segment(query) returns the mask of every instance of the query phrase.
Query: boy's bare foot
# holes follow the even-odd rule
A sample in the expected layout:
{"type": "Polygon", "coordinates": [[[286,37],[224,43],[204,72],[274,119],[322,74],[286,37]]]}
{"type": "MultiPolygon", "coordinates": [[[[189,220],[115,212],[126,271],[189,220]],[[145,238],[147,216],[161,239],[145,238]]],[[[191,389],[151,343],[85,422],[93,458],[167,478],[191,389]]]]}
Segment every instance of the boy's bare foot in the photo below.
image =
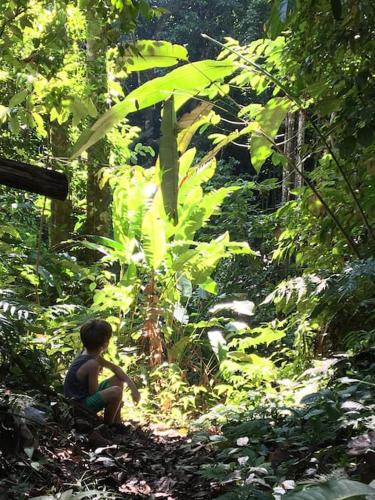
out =
{"type": "Polygon", "coordinates": [[[114,443],[112,443],[112,442],[107,439],[97,430],[93,430],[89,436],[88,438],[90,447],[93,448],[98,448],[108,446],[114,443]]]}
{"type": "Polygon", "coordinates": [[[108,426],[112,431],[120,433],[127,432],[131,426],[129,424],[125,424],[121,422],[114,422],[108,426]]]}

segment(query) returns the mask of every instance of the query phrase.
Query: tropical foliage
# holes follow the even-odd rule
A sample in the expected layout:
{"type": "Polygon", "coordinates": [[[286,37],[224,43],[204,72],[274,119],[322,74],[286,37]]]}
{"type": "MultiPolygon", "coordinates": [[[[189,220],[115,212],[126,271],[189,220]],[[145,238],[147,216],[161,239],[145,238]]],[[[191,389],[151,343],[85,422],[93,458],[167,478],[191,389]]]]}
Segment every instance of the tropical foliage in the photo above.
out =
{"type": "MultiPolygon", "coordinates": [[[[70,191],[66,202],[0,187],[0,440],[6,442],[7,428],[19,435],[14,471],[25,462],[39,484],[42,476],[35,444],[11,404],[8,394],[27,390],[58,399],[64,371],[79,348],[78,325],[90,317],[107,318],[115,332],[107,354],[134,376],[143,396],[138,409],[128,405],[123,417],[192,430],[190,445],[207,453],[200,461],[200,479],[215,497],[231,499],[310,499],[369,498],[374,495],[374,370],[375,222],[373,97],[375,13],[371,1],[321,0],[316,2],[251,0],[175,2],[72,1],[5,1],[0,18],[0,144],[1,156],[63,171],[69,179],[70,191]]],[[[151,494],[144,485],[141,493],[118,479],[111,486],[118,493],[151,494]]],[[[79,496],[82,482],[69,491],[61,483],[56,494],[79,496]]],[[[33,481],[23,470],[24,486],[12,486],[19,498],[33,481]]],[[[172,495],[165,471],[163,495],[172,495]]],[[[46,399],[42,409],[57,418],[46,399]]],[[[57,491],[42,486],[37,494],[57,491]]],[[[0,480],[0,497],[6,484],[0,480]]]]}

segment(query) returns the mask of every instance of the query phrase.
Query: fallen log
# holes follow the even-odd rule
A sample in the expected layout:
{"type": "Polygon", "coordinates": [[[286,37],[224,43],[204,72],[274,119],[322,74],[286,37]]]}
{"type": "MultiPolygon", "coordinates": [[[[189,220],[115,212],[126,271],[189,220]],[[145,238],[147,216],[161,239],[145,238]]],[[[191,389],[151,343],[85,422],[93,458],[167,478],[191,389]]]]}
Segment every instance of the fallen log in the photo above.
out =
{"type": "Polygon", "coordinates": [[[0,158],[0,183],[9,187],[23,190],[42,195],[51,198],[59,200],[66,200],[68,193],[68,180],[65,174],[51,170],[45,169],[21,162],[0,158]]]}

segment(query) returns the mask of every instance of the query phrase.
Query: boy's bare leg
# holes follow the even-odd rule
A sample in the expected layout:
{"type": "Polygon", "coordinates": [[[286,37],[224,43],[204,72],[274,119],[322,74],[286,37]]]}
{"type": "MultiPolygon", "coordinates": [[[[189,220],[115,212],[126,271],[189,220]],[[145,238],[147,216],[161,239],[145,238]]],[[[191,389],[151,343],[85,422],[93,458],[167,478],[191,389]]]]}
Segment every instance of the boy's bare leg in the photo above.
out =
{"type": "Polygon", "coordinates": [[[110,387],[99,392],[105,404],[104,418],[104,422],[108,424],[112,423],[116,421],[117,414],[121,411],[122,395],[122,388],[118,386],[114,385],[110,387]]]}
{"type": "Polygon", "coordinates": [[[108,424],[110,424],[118,421],[117,418],[118,413],[119,415],[119,410],[121,406],[121,399],[117,399],[119,400],[115,400],[110,403],[105,407],[104,416],[104,422],[108,424]]]}
{"type": "MultiPolygon", "coordinates": [[[[109,380],[111,387],[111,388],[116,387],[120,388],[121,390],[121,395],[119,403],[116,412],[113,416],[111,411],[110,410],[111,415],[107,418],[112,418],[114,419],[107,423],[121,423],[121,412],[123,404],[122,401],[122,396],[124,384],[124,382],[114,374],[109,380]]],[[[107,411],[107,407],[106,406],[104,418],[106,422],[107,421],[106,416],[107,411]]]]}
{"type": "Polygon", "coordinates": [[[117,412],[115,416],[114,421],[116,423],[121,423],[122,421],[121,417],[121,413],[123,406],[123,401],[121,401],[117,412]]]}

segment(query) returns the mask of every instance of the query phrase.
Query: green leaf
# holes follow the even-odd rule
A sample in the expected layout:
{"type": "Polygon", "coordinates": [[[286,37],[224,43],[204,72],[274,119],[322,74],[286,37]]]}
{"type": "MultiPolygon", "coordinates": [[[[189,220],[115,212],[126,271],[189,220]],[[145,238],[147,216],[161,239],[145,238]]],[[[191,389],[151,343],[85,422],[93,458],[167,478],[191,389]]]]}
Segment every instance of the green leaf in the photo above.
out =
{"type": "Polygon", "coordinates": [[[36,130],[38,135],[42,137],[46,137],[47,136],[47,132],[44,126],[44,122],[42,117],[39,113],[35,112],[32,112],[32,116],[33,124],[36,130]]]}
{"type": "Polygon", "coordinates": [[[172,347],[168,349],[168,361],[171,363],[179,363],[181,360],[181,358],[185,351],[187,347],[191,341],[190,335],[186,335],[186,336],[181,337],[172,347]]]}
{"type": "Polygon", "coordinates": [[[84,101],[88,115],[94,118],[96,117],[98,113],[95,105],[91,98],[88,98],[88,99],[84,101]]]}
{"type": "Polygon", "coordinates": [[[188,53],[186,48],[180,45],[173,44],[167,41],[145,40],[140,40],[132,44],[125,50],[121,60],[125,66],[126,72],[142,71],[153,68],[166,67],[172,66],[181,61],[188,61],[188,53]]]}
{"type": "Polygon", "coordinates": [[[183,182],[187,175],[191,167],[195,157],[196,153],[196,148],[191,148],[182,154],[179,160],[179,183],[183,182]]]}
{"type": "Polygon", "coordinates": [[[265,161],[273,153],[271,140],[273,141],[291,105],[289,99],[276,97],[268,101],[264,108],[260,112],[257,116],[257,122],[259,126],[259,131],[254,133],[251,138],[251,142],[250,146],[251,152],[251,158],[252,164],[256,171],[259,172],[265,161]]]}
{"type": "Polygon", "coordinates": [[[167,243],[165,231],[164,221],[159,218],[155,210],[151,207],[144,217],[143,222],[142,229],[144,241],[144,250],[148,264],[155,270],[157,270],[161,264],[167,252],[167,243]]]}
{"type": "Polygon", "coordinates": [[[17,117],[18,116],[12,115],[9,116],[9,125],[10,129],[14,135],[18,135],[18,134],[20,130],[20,124],[17,117]]]}
{"type": "Polygon", "coordinates": [[[191,98],[212,83],[231,74],[235,68],[233,63],[229,61],[221,61],[206,60],[185,65],[174,70],[164,76],[150,80],[130,93],[123,101],[115,105],[93,124],[91,128],[85,131],[74,146],[71,159],[75,158],[98,141],[114,126],[119,123],[129,114],[154,105],[167,99],[173,94],[175,94],[175,106],[176,110],[191,98]]]}
{"type": "MultiPolygon", "coordinates": [[[[204,183],[211,179],[215,172],[216,168],[216,160],[212,160],[199,167],[194,166],[189,168],[186,173],[184,177],[180,180],[179,203],[183,205],[185,202],[191,205],[191,201],[192,193],[204,183]]],[[[201,196],[203,196],[203,192],[201,196]]]]}
{"type": "Polygon", "coordinates": [[[204,225],[221,205],[226,197],[241,187],[237,186],[231,186],[226,188],[222,188],[208,193],[199,201],[198,200],[194,203],[192,199],[189,204],[189,195],[188,193],[187,203],[181,211],[181,215],[180,220],[176,229],[176,239],[188,240],[193,238],[197,230],[201,229],[204,225]]]}
{"type": "Polygon", "coordinates": [[[123,245],[119,242],[106,237],[99,236],[95,235],[91,236],[87,236],[89,237],[96,243],[105,247],[111,248],[111,249],[120,251],[120,252],[124,251],[124,245],[123,245]]]}
{"type": "Polygon", "coordinates": [[[326,98],[319,102],[317,106],[316,105],[317,110],[321,116],[326,116],[340,109],[341,103],[340,99],[331,96],[326,98]]]}
{"type": "Polygon", "coordinates": [[[82,240],[81,245],[89,249],[96,251],[104,255],[109,255],[109,251],[107,247],[90,241],[84,240],[82,240]]]}
{"type": "Polygon", "coordinates": [[[337,20],[341,20],[342,18],[342,5],[341,0],[331,0],[331,6],[334,18],[337,20]]]}
{"type": "MultiPolygon", "coordinates": [[[[215,147],[205,155],[199,163],[197,167],[200,168],[209,161],[213,158],[227,145],[245,135],[248,135],[253,132],[260,128],[256,122],[251,122],[250,124],[245,126],[242,130],[236,130],[227,135],[223,134],[220,134],[221,140],[217,141],[215,147]]],[[[212,136],[218,139],[218,133],[212,136]]]]}
{"type": "Polygon", "coordinates": [[[184,272],[189,279],[194,283],[203,287],[207,282],[220,260],[226,257],[230,254],[227,250],[227,246],[229,242],[229,233],[225,233],[209,243],[199,243],[193,251],[194,252],[190,259],[185,264],[184,272]]]}
{"type": "Polygon", "coordinates": [[[10,99],[9,103],[9,107],[14,107],[18,105],[24,101],[28,94],[28,90],[24,90],[16,94],[10,99]]]}
{"type": "Polygon", "coordinates": [[[373,141],[374,137],[374,131],[372,127],[373,126],[367,126],[358,130],[357,136],[359,142],[362,146],[367,147],[371,145],[373,141]]]}
{"type": "Polygon", "coordinates": [[[271,343],[281,339],[285,337],[286,333],[282,330],[276,330],[270,327],[261,327],[250,330],[250,334],[258,334],[255,336],[247,336],[243,338],[235,338],[233,341],[233,345],[236,345],[239,350],[243,351],[251,347],[263,344],[269,345],[271,343]]]}
{"type": "Polygon", "coordinates": [[[195,133],[203,124],[207,123],[207,119],[206,117],[211,111],[213,107],[212,103],[204,101],[202,102],[191,111],[183,115],[179,120],[177,124],[179,130],[181,130],[178,136],[178,148],[181,153],[185,152],[190,144],[191,140],[195,133]]]}
{"type": "Polygon", "coordinates": [[[25,453],[29,459],[31,459],[34,453],[35,449],[34,447],[25,447],[24,450],[25,453]]]}
{"type": "Polygon", "coordinates": [[[6,122],[8,118],[9,114],[9,108],[2,105],[0,105],[0,124],[2,124],[6,122]]]}
{"type": "Polygon", "coordinates": [[[0,225],[0,237],[2,238],[4,234],[8,234],[17,239],[18,239],[21,237],[19,232],[13,225],[3,224],[5,225],[0,225]]]}
{"type": "Polygon", "coordinates": [[[173,221],[176,226],[178,222],[177,205],[178,193],[179,165],[177,143],[177,127],[176,116],[174,108],[174,97],[172,96],[165,101],[162,118],[161,129],[161,135],[159,153],[160,177],[160,181],[165,211],[168,217],[173,221]]]}
{"type": "Polygon", "coordinates": [[[271,12],[268,23],[267,24],[267,32],[271,38],[271,39],[275,39],[280,33],[283,25],[280,18],[280,0],[274,0],[271,12]]]}
{"type": "Polygon", "coordinates": [[[370,495],[370,498],[374,498],[375,493],[375,489],[365,484],[359,482],[341,479],[343,480],[331,480],[321,484],[321,485],[309,488],[303,491],[290,493],[284,496],[285,500],[344,500],[370,495]]]}
{"type": "Polygon", "coordinates": [[[143,217],[154,196],[157,187],[153,180],[153,173],[152,169],[146,170],[138,166],[131,169],[126,169],[122,175],[117,175],[114,179],[113,204],[112,209],[115,240],[123,244],[125,248],[134,247],[134,241],[141,239],[143,217]]]}
{"type": "Polygon", "coordinates": [[[211,294],[216,295],[217,293],[218,286],[216,282],[210,277],[208,277],[205,282],[204,282],[200,284],[200,288],[211,294]]]}
{"type": "Polygon", "coordinates": [[[70,109],[73,115],[72,125],[77,126],[81,120],[89,116],[94,117],[98,114],[95,106],[91,99],[85,100],[80,99],[75,97],[70,104],[70,109]]]}

